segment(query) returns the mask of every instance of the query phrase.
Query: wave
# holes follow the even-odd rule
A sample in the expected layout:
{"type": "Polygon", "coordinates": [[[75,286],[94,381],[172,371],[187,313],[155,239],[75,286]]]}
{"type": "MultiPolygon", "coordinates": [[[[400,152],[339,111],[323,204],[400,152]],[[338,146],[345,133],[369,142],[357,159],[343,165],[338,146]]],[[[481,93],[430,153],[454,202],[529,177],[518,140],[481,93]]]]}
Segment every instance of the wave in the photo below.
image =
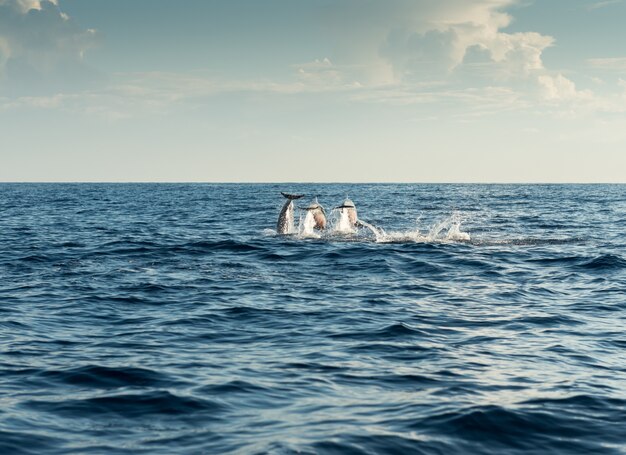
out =
{"type": "Polygon", "coordinates": [[[224,383],[218,384],[206,385],[196,389],[196,393],[211,395],[216,394],[216,395],[236,393],[249,394],[267,393],[270,389],[242,380],[234,380],[224,383]]]}
{"type": "Polygon", "coordinates": [[[455,449],[454,445],[446,441],[431,439],[423,435],[415,434],[406,434],[402,435],[395,433],[378,432],[373,429],[367,432],[351,433],[344,431],[337,434],[335,438],[313,443],[310,448],[311,452],[306,449],[293,449],[277,452],[280,453],[305,453],[363,455],[379,453],[400,454],[410,453],[419,455],[434,454],[444,454],[459,455],[467,452],[460,452],[455,449]]]}
{"type": "Polygon", "coordinates": [[[626,429],[626,399],[607,397],[594,396],[586,394],[579,394],[570,396],[555,398],[537,398],[526,400],[521,404],[536,407],[542,409],[552,409],[558,412],[562,412],[566,409],[569,411],[575,410],[591,412],[610,415],[612,421],[624,423],[626,429]]]}
{"type": "Polygon", "coordinates": [[[602,271],[612,271],[626,269],[626,260],[621,257],[617,255],[611,254],[604,254],[591,259],[584,262],[578,266],[582,269],[601,272],[602,271]]]}
{"type": "Polygon", "coordinates": [[[475,454],[580,453],[613,454],[624,452],[626,412],[623,375],[626,249],[623,233],[624,185],[608,192],[601,187],[570,188],[565,198],[549,187],[434,185],[368,185],[335,187],[361,193],[363,226],[345,233],[331,229],[317,236],[279,236],[264,227],[273,225],[278,185],[113,185],[40,188],[36,197],[28,184],[0,194],[0,206],[14,207],[0,222],[0,340],[5,348],[0,359],[0,388],[3,398],[0,414],[0,454],[118,453],[380,453],[475,454]],[[64,212],[44,197],[50,191],[77,199],[77,209],[64,212]],[[405,214],[424,213],[417,221],[405,214]],[[591,192],[596,203],[583,202],[591,192]]]}
{"type": "Polygon", "coordinates": [[[98,365],[88,365],[66,370],[48,370],[35,374],[34,377],[47,381],[65,384],[85,388],[108,389],[127,387],[158,387],[179,386],[181,381],[174,381],[163,374],[146,368],[126,367],[109,367],[98,365]]]}
{"type": "Polygon", "coordinates": [[[474,239],[470,242],[476,246],[553,246],[573,244],[586,242],[586,240],[578,237],[566,238],[559,238],[541,237],[537,238],[529,237],[519,237],[517,238],[504,238],[492,239],[486,238],[474,239]]]}
{"type": "Polygon", "coordinates": [[[378,330],[354,332],[346,331],[348,332],[337,333],[329,335],[330,338],[339,339],[355,339],[353,340],[365,339],[375,341],[375,340],[398,339],[405,339],[409,337],[425,337],[429,334],[421,330],[410,327],[406,324],[402,323],[396,323],[378,330]]]}
{"type": "Polygon", "coordinates": [[[190,418],[198,418],[202,417],[215,419],[219,413],[226,409],[225,405],[214,401],[186,396],[178,396],[166,391],[153,391],[143,393],[102,396],[80,399],[64,399],[60,401],[33,400],[24,402],[24,406],[41,411],[69,417],[91,417],[111,415],[126,418],[159,417],[178,416],[190,418]]]}
{"type": "Polygon", "coordinates": [[[425,430],[441,436],[446,435],[461,439],[466,442],[459,444],[468,447],[468,441],[476,445],[473,453],[492,453],[497,448],[508,452],[512,450],[521,453],[537,453],[537,449],[541,447],[541,454],[553,451],[569,453],[611,453],[606,443],[623,444],[623,425],[617,422],[608,426],[589,416],[585,406],[575,409],[578,419],[574,419],[561,411],[553,412],[536,406],[542,401],[532,402],[533,408],[507,408],[495,405],[470,407],[461,412],[448,412],[431,416],[410,426],[414,431],[425,430]]]}
{"type": "Polygon", "coordinates": [[[40,455],[43,453],[49,453],[53,448],[55,449],[63,445],[66,441],[61,438],[44,435],[28,431],[8,431],[0,430],[0,453],[15,455],[40,455]]]}

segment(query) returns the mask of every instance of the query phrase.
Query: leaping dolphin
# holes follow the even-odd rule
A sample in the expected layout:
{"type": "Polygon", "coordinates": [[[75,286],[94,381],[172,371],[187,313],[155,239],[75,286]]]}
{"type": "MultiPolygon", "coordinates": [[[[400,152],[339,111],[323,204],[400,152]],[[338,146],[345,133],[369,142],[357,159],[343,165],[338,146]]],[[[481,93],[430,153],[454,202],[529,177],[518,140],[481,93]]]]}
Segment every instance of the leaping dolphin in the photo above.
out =
{"type": "Polygon", "coordinates": [[[339,209],[342,214],[346,212],[349,224],[353,227],[358,227],[359,219],[358,221],[357,211],[354,202],[347,198],[346,199],[341,206],[336,207],[336,209],[339,209]]]}
{"type": "Polygon", "coordinates": [[[335,207],[336,210],[340,210],[340,221],[338,227],[338,231],[349,232],[353,231],[357,228],[365,228],[370,230],[377,238],[382,235],[384,235],[384,231],[358,218],[357,211],[354,202],[347,197],[341,206],[335,207]]]}
{"type": "Polygon", "coordinates": [[[288,199],[282,208],[278,219],[277,226],[277,233],[282,234],[288,234],[294,232],[294,206],[293,201],[304,197],[304,195],[294,195],[282,192],[281,193],[284,197],[288,199]]]}
{"type": "Polygon", "coordinates": [[[321,204],[319,204],[317,196],[312,202],[305,210],[310,213],[313,218],[314,222],[315,222],[314,229],[318,230],[322,230],[326,229],[327,222],[325,210],[321,204]]]}

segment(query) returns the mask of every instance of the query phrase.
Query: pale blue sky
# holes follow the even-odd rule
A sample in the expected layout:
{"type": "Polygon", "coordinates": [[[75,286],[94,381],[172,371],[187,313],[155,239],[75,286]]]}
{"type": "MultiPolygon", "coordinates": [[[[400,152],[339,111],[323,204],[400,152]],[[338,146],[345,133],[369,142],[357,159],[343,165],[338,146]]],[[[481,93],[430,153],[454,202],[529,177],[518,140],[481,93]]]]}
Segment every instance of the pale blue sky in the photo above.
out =
{"type": "Polygon", "coordinates": [[[626,181],[626,6],[625,0],[334,0],[56,0],[0,0],[0,181],[203,181],[622,182],[626,181]]]}

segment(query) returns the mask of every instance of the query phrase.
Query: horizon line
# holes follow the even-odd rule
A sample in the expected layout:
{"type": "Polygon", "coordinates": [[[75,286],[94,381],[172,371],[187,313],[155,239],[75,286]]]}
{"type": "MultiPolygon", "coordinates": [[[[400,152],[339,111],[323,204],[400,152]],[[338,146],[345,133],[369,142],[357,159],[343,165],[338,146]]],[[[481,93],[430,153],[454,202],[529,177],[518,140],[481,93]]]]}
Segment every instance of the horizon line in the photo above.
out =
{"type": "Polygon", "coordinates": [[[0,181],[0,184],[194,184],[227,185],[243,184],[258,185],[264,184],[267,185],[284,185],[325,184],[329,185],[344,184],[363,184],[382,185],[386,184],[407,185],[451,185],[455,184],[464,185],[625,185],[626,181],[561,181],[475,181],[365,181],[256,181],[210,181],[190,180],[186,181],[172,180],[122,180],[118,181],[96,180],[91,181],[89,180],[80,181],[69,180],[31,181],[25,180],[21,181],[6,180],[8,181],[0,181]]]}

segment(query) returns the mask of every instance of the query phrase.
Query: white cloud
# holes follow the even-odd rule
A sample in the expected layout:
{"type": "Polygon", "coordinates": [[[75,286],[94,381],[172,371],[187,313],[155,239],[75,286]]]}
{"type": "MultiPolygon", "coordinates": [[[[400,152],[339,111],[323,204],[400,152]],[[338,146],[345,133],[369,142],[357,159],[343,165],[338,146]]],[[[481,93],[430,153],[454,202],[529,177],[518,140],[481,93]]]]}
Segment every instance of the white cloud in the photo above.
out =
{"type": "Polygon", "coordinates": [[[401,93],[407,93],[407,103],[438,96],[431,92],[422,96],[418,88],[425,83],[443,83],[448,85],[447,93],[461,93],[469,89],[476,89],[478,93],[489,87],[499,87],[516,92],[531,91],[526,95],[540,100],[548,98],[551,102],[589,95],[576,90],[572,81],[545,68],[542,56],[545,49],[556,44],[553,37],[533,31],[510,33],[505,30],[514,21],[507,8],[519,4],[521,0],[445,0],[431,1],[391,0],[384,3],[348,0],[332,7],[333,18],[328,19],[337,42],[336,64],[333,79],[356,79],[366,87],[377,89],[363,97],[371,100],[384,93],[380,99],[400,103],[401,93]]]}
{"type": "Polygon", "coordinates": [[[545,74],[538,77],[538,81],[544,93],[546,99],[552,101],[580,99],[589,99],[593,98],[592,92],[586,90],[582,91],[577,90],[575,83],[561,74],[554,75],[549,75],[545,74]]]}
{"type": "Polygon", "coordinates": [[[372,83],[402,83],[408,80],[438,77],[445,78],[454,70],[463,65],[468,50],[475,47],[483,49],[496,70],[499,78],[508,77],[530,76],[543,69],[542,52],[554,43],[554,38],[536,32],[508,33],[502,30],[511,24],[513,17],[503,10],[519,2],[515,0],[444,0],[421,2],[406,0],[392,0],[382,3],[347,0],[332,8],[333,17],[330,21],[330,26],[337,40],[337,55],[341,64],[355,64],[376,72],[380,77],[362,77],[372,83]],[[386,65],[387,71],[381,70],[386,65]]]}
{"type": "MultiPolygon", "coordinates": [[[[501,2],[484,2],[482,14],[473,14],[466,17],[459,17],[457,22],[446,21],[438,24],[432,24],[439,34],[445,33],[449,37],[448,52],[440,52],[441,57],[447,60],[450,70],[461,67],[470,49],[477,47],[483,50],[489,58],[485,63],[491,63],[493,73],[498,79],[509,78],[529,77],[544,68],[541,56],[545,48],[551,46],[555,39],[535,32],[511,33],[502,32],[501,29],[509,25],[511,21],[511,17],[498,11],[497,8],[501,7],[501,2]]],[[[430,30],[425,36],[434,32],[430,30]]]]}
{"type": "Polygon", "coordinates": [[[0,0],[0,90],[10,96],[42,94],[85,87],[83,86],[97,75],[83,61],[84,52],[95,44],[95,32],[91,30],[84,30],[60,10],[56,0],[0,0]]]}
{"type": "Polygon", "coordinates": [[[332,63],[327,57],[322,59],[317,59],[314,61],[299,65],[297,65],[297,72],[300,80],[307,84],[320,85],[333,85],[340,84],[343,80],[343,75],[332,63]]]}
{"type": "Polygon", "coordinates": [[[0,111],[15,109],[57,109],[67,112],[83,115],[92,115],[111,120],[118,120],[132,117],[165,115],[178,108],[187,109],[206,104],[208,99],[217,95],[224,95],[236,97],[260,96],[293,96],[328,92],[345,93],[358,91],[362,88],[357,82],[329,84],[324,79],[323,73],[333,65],[329,60],[324,59],[297,66],[306,69],[308,75],[299,81],[282,83],[267,81],[236,80],[219,78],[210,72],[179,73],[169,72],[120,73],[111,75],[106,85],[93,90],[86,90],[76,93],[62,93],[33,96],[24,96],[0,99],[0,111]],[[319,69],[323,75],[314,77],[314,69],[319,69]]]}
{"type": "Polygon", "coordinates": [[[587,60],[588,65],[596,69],[607,70],[622,71],[626,71],[626,57],[618,57],[616,58],[595,58],[587,60]]]}
{"type": "MultiPolygon", "coordinates": [[[[325,32],[332,34],[333,48],[321,54],[318,59],[283,68],[292,80],[220,79],[209,73],[146,72],[111,76],[111,80],[96,90],[86,90],[83,100],[102,107],[90,111],[98,113],[110,110],[115,113],[160,112],[180,103],[198,103],[218,93],[264,93],[278,95],[337,92],[357,102],[381,102],[393,105],[440,103],[473,116],[543,105],[556,106],[561,103],[570,111],[573,103],[611,111],[616,109],[615,104],[596,99],[591,91],[578,89],[574,81],[557,71],[545,67],[542,57],[545,50],[556,43],[553,37],[532,31],[511,33],[506,31],[514,19],[506,10],[519,0],[449,0],[364,2],[360,0],[342,0],[326,8],[325,32]]],[[[57,81],[66,81],[68,73],[89,80],[81,55],[94,43],[94,31],[80,28],[52,2],[33,0],[0,0],[0,76],[4,75],[4,85],[15,87],[9,69],[23,67],[38,77],[28,88],[57,80],[56,91],[43,92],[41,101],[26,89],[22,91],[22,100],[12,105],[80,109],[78,98],[67,96],[50,102],[50,96],[60,91],[72,92],[57,81]],[[34,18],[40,18],[37,33],[46,43],[29,41],[28,30],[33,31],[34,18]],[[22,22],[20,28],[7,23],[7,14],[22,22]]],[[[590,59],[590,66],[618,68],[626,63],[626,59],[590,59]]]]}
{"type": "Polygon", "coordinates": [[[58,7],[58,0],[0,0],[0,6],[8,5],[13,7],[17,9],[23,13],[27,13],[30,9],[37,10],[41,10],[44,5],[41,4],[50,3],[58,7]]]}
{"type": "Polygon", "coordinates": [[[591,11],[603,8],[617,4],[621,3],[624,1],[622,0],[604,0],[592,4],[587,7],[587,10],[591,11]]]}
{"type": "Polygon", "coordinates": [[[338,81],[359,80],[364,88],[349,95],[355,100],[400,105],[439,103],[439,106],[454,106],[453,110],[463,110],[468,116],[485,115],[513,109],[525,109],[549,103],[550,110],[562,103],[566,110],[580,112],[590,108],[604,109],[607,104],[595,99],[590,90],[579,90],[574,81],[559,72],[545,67],[542,55],[547,48],[556,45],[553,37],[533,31],[511,33],[506,30],[513,20],[506,8],[519,4],[519,0],[443,0],[428,2],[418,2],[407,0],[391,0],[384,3],[347,0],[332,7],[333,18],[329,18],[331,32],[335,34],[338,49],[332,63],[317,61],[300,81],[320,88],[324,86],[338,86],[338,81]]]}
{"type": "Polygon", "coordinates": [[[445,112],[447,116],[451,116],[468,120],[509,111],[526,109],[530,107],[529,101],[525,100],[521,93],[506,87],[492,86],[477,88],[451,88],[443,84],[433,84],[417,86],[413,84],[393,87],[381,87],[376,89],[359,91],[352,94],[350,98],[363,102],[383,103],[396,106],[414,106],[421,105],[424,107],[437,106],[437,112],[445,112]]]}

